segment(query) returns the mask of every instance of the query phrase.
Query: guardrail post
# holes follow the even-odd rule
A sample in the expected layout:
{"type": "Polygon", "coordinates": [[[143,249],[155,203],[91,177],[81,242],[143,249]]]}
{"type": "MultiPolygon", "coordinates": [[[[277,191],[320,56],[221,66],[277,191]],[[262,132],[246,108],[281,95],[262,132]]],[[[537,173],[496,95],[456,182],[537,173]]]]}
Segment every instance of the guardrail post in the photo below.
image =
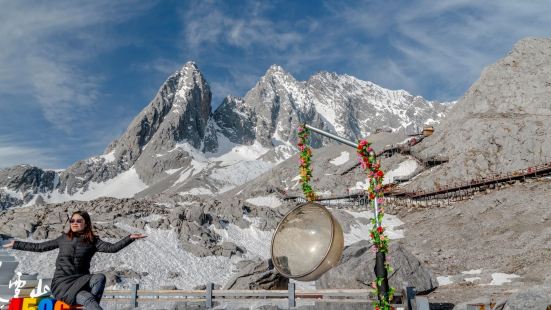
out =
{"type": "Polygon", "coordinates": [[[295,296],[296,298],[295,291],[295,283],[289,283],[288,286],[288,302],[289,308],[293,308],[296,307],[296,303],[295,296]]]}
{"type": "Polygon", "coordinates": [[[403,292],[402,303],[404,306],[406,310],[416,310],[414,309],[413,308],[413,301],[415,298],[416,293],[414,287],[409,286],[407,282],[403,284],[403,292]]]}
{"type": "Polygon", "coordinates": [[[206,287],[206,307],[207,309],[211,309],[213,306],[213,292],[214,284],[211,282],[209,282],[206,287]]]}
{"type": "Polygon", "coordinates": [[[428,310],[430,309],[430,305],[427,297],[425,296],[416,296],[415,299],[415,303],[416,305],[414,310],[428,310]]]}
{"type": "Polygon", "coordinates": [[[131,299],[131,306],[132,308],[136,308],[138,307],[138,303],[137,298],[138,294],[139,284],[135,283],[137,284],[132,284],[131,288],[132,292],[131,299]]]}

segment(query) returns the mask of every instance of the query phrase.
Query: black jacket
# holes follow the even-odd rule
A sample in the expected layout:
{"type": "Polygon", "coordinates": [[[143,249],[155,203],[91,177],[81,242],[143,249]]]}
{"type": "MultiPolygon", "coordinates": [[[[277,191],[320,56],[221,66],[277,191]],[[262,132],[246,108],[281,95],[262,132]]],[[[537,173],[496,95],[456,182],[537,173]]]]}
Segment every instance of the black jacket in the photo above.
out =
{"type": "Polygon", "coordinates": [[[89,271],[91,259],[96,252],[116,253],[134,241],[129,235],[114,244],[103,241],[97,237],[93,243],[85,242],[82,236],[75,236],[72,240],[64,233],[56,239],[40,243],[34,243],[19,241],[15,241],[13,245],[13,249],[28,251],[39,252],[48,251],[59,248],[59,251],[56,262],[54,275],[52,280],[51,289],[54,296],[57,300],[61,300],[70,305],[74,305],[77,293],[89,282],[91,275],[89,271]]]}

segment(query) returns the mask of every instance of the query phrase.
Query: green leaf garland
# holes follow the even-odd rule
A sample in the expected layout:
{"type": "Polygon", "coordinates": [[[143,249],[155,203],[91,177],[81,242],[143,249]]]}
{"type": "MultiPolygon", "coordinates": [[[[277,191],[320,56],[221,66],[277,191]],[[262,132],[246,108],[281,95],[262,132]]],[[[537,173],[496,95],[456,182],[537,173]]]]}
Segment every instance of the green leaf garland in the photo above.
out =
{"type": "Polygon", "coordinates": [[[300,151],[300,157],[299,161],[300,165],[300,181],[305,198],[309,201],[314,201],[317,197],[312,188],[309,182],[312,176],[312,171],[310,166],[312,153],[310,148],[308,145],[308,139],[311,132],[303,125],[298,128],[298,133],[299,141],[297,145],[300,151]]]}

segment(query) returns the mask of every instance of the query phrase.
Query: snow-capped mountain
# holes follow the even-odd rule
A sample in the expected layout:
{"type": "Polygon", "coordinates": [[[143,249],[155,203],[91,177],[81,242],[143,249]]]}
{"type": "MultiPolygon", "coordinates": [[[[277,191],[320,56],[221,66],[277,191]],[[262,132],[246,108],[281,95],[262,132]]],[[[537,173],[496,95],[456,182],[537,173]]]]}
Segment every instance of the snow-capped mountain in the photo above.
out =
{"type": "MultiPolygon", "coordinates": [[[[443,117],[447,105],[428,101],[419,96],[413,96],[402,90],[394,91],[385,89],[373,83],[360,80],[351,76],[325,72],[318,73],[306,81],[298,81],[281,67],[274,64],[251,90],[242,98],[226,98],[220,108],[215,111],[214,116],[221,129],[233,142],[240,143],[256,140],[263,146],[270,148],[282,145],[294,145],[296,141],[296,129],[300,123],[306,122],[314,126],[332,131],[343,137],[354,140],[367,136],[379,128],[395,129],[406,128],[413,130],[413,127],[433,122],[443,117]],[[234,133],[238,123],[239,131],[234,133]]],[[[321,141],[313,140],[312,145],[320,147],[321,141]]]]}
{"type": "MultiPolygon", "coordinates": [[[[298,81],[278,65],[271,66],[255,85],[243,98],[228,96],[215,111],[211,111],[211,93],[209,85],[195,63],[189,62],[165,81],[154,98],[132,121],[123,135],[108,146],[103,154],[79,161],[61,172],[46,171],[30,166],[18,166],[0,171],[0,208],[18,205],[46,202],[59,202],[73,199],[90,200],[103,196],[122,198],[150,196],[159,194],[176,195],[210,195],[226,191],[250,180],[288,158],[295,152],[296,130],[299,124],[305,123],[334,132],[352,141],[364,137],[378,128],[400,129],[410,128],[439,120],[444,115],[447,105],[428,101],[418,96],[413,96],[402,90],[393,91],[350,76],[324,72],[318,73],[306,81],[298,81]]],[[[311,142],[315,148],[331,142],[314,135],[311,142]]]]}

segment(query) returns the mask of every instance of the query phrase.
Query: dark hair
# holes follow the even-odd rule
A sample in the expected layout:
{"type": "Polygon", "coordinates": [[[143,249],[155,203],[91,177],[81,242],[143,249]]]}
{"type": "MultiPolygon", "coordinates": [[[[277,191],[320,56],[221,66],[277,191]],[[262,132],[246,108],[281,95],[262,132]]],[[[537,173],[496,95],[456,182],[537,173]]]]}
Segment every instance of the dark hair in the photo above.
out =
{"type": "MultiPolygon", "coordinates": [[[[96,237],[95,233],[94,233],[90,216],[86,211],[74,211],[70,218],[72,219],[74,215],[79,215],[84,219],[85,223],[85,227],[83,231],[78,234],[82,235],[87,242],[93,243],[96,237]]],[[[67,233],[68,237],[72,240],[72,238],[78,233],[73,232],[71,228],[69,226],[69,230],[67,233]]]]}

